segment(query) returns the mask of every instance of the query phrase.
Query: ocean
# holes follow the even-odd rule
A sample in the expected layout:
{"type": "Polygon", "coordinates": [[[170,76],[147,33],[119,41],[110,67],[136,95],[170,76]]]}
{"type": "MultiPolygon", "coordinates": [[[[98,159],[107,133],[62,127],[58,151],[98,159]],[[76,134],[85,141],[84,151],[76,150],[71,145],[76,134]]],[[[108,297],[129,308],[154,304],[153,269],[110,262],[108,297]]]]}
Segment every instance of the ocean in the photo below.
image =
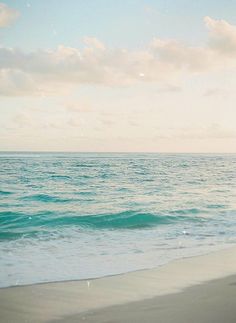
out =
{"type": "Polygon", "coordinates": [[[185,154],[101,153],[26,153],[0,153],[0,287],[55,281],[87,279],[123,273],[136,270],[157,267],[176,259],[202,254],[227,247],[236,243],[236,154],[185,154]]]}

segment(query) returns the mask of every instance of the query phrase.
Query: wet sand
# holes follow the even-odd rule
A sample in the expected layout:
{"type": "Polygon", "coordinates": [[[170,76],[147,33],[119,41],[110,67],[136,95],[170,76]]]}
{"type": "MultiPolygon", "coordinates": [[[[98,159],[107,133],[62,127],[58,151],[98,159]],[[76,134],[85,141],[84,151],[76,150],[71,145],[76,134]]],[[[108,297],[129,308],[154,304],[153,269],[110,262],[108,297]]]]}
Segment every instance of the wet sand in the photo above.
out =
{"type": "Polygon", "coordinates": [[[83,322],[96,323],[100,322],[119,323],[130,323],[132,322],[141,323],[145,322],[150,323],[236,323],[236,276],[230,276],[230,277],[209,282],[201,285],[188,288],[184,291],[179,293],[156,297],[152,299],[115,306],[95,311],[91,311],[77,315],[66,317],[60,320],[52,321],[55,323],[72,323],[83,322]]]}
{"type": "Polygon", "coordinates": [[[39,284],[24,286],[5,288],[0,289],[0,322],[8,323],[21,322],[100,322],[155,322],[166,323],[170,322],[181,323],[203,323],[207,322],[224,323],[236,322],[236,247],[215,252],[207,255],[177,260],[159,268],[128,273],[126,274],[89,280],[39,284]]]}

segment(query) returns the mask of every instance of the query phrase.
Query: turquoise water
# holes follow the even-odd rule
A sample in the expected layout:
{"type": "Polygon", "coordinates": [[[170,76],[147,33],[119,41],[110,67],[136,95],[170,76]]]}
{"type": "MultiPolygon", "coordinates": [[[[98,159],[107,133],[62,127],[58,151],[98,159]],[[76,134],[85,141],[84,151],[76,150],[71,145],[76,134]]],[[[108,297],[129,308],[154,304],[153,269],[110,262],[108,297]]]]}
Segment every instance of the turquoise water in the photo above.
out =
{"type": "Polygon", "coordinates": [[[204,253],[235,244],[236,216],[236,155],[172,154],[132,154],[32,153],[0,153],[0,286],[20,285],[39,282],[91,278],[158,266],[175,259],[204,253]]]}

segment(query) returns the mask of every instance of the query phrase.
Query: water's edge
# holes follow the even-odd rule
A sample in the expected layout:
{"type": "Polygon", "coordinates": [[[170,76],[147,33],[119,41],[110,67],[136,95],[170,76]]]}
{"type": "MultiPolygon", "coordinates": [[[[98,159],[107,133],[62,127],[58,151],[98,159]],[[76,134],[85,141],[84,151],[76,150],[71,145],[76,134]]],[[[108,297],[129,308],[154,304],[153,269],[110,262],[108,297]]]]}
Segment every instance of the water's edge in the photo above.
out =
{"type": "MultiPolygon", "coordinates": [[[[212,251],[206,251],[203,253],[195,255],[185,256],[181,258],[177,258],[163,264],[153,267],[127,271],[128,272],[123,272],[115,274],[101,276],[95,277],[90,277],[82,279],[74,279],[50,281],[46,281],[33,283],[29,284],[13,285],[2,287],[0,287],[0,290],[9,289],[15,288],[30,287],[45,285],[66,283],[81,282],[89,283],[93,281],[109,278],[122,276],[126,276],[127,274],[140,273],[144,272],[149,273],[147,272],[157,271],[161,269],[165,269],[168,265],[174,264],[177,262],[186,260],[190,260],[196,258],[196,259],[214,254],[216,254],[219,252],[227,252],[235,249],[235,253],[236,251],[236,244],[226,247],[218,246],[218,248],[212,251]]],[[[225,277],[229,276],[228,275],[227,273],[225,277]]],[[[236,270],[235,273],[236,275],[236,270]]]]}

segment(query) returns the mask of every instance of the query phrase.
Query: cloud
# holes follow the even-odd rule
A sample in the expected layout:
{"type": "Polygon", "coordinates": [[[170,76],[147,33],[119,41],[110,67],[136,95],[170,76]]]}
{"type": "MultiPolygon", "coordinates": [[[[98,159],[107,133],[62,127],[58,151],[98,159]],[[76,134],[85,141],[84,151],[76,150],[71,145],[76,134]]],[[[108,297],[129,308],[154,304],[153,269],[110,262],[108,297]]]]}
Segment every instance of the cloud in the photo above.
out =
{"type": "Polygon", "coordinates": [[[236,26],[232,25],[231,25],[227,22],[223,20],[215,20],[207,16],[204,20],[206,25],[209,30],[210,34],[209,43],[210,48],[223,54],[234,55],[236,52],[236,26]]]}
{"type": "Polygon", "coordinates": [[[198,47],[193,47],[174,40],[162,40],[155,38],[144,50],[134,51],[122,49],[111,49],[95,38],[85,37],[84,42],[84,49],[74,48],[61,45],[55,50],[40,50],[28,53],[18,49],[0,47],[0,84],[4,84],[7,75],[7,85],[2,88],[1,94],[12,95],[27,94],[31,92],[35,94],[45,91],[59,93],[54,89],[58,87],[73,86],[83,84],[92,84],[110,86],[125,86],[140,83],[156,82],[165,88],[166,83],[170,89],[178,87],[178,81],[184,76],[198,73],[202,73],[221,68],[236,66],[236,61],[228,54],[236,51],[236,27],[229,24],[227,22],[206,17],[205,22],[209,32],[209,41],[206,46],[198,47]],[[21,75],[23,82],[19,82],[15,79],[21,75]],[[27,81],[29,86],[27,93],[27,81]]]}
{"type": "Polygon", "coordinates": [[[18,114],[13,118],[13,122],[18,128],[22,128],[31,127],[32,125],[32,119],[30,115],[24,112],[18,114]]]}
{"type": "Polygon", "coordinates": [[[216,97],[214,96],[222,97],[226,97],[228,93],[228,91],[224,89],[220,88],[211,88],[207,89],[204,93],[203,96],[208,97],[216,97]]]}
{"type": "Polygon", "coordinates": [[[205,48],[190,47],[175,40],[166,40],[154,39],[151,45],[152,50],[156,56],[162,64],[171,67],[175,71],[183,71],[198,72],[206,70],[210,66],[212,65],[212,56],[215,54],[205,48]]]}
{"type": "Polygon", "coordinates": [[[17,10],[10,8],[5,4],[4,3],[0,3],[0,28],[3,28],[8,26],[16,20],[19,15],[19,12],[17,10]]]}
{"type": "Polygon", "coordinates": [[[192,128],[183,128],[178,131],[175,131],[175,133],[172,137],[183,139],[232,139],[236,139],[236,131],[233,129],[226,129],[219,124],[217,123],[213,123],[212,125],[195,128],[191,127],[192,128]]]}
{"type": "Polygon", "coordinates": [[[38,91],[35,81],[33,79],[30,74],[18,69],[7,69],[4,68],[0,69],[0,95],[10,96],[27,95],[39,94],[38,91]]]}
{"type": "Polygon", "coordinates": [[[78,114],[86,112],[90,112],[91,111],[91,107],[90,106],[87,102],[83,102],[79,101],[80,102],[68,102],[64,104],[63,104],[66,111],[73,114],[78,114]]]}

